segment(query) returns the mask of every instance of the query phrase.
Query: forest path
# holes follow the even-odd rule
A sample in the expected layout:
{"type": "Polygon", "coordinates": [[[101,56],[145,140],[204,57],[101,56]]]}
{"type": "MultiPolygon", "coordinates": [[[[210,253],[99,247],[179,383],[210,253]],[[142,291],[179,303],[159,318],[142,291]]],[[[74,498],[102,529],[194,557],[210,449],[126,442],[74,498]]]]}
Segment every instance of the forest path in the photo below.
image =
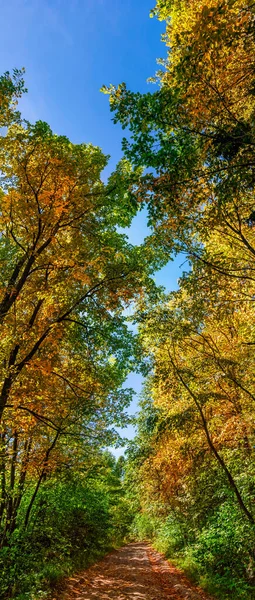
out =
{"type": "Polygon", "coordinates": [[[176,600],[210,600],[208,596],[200,589],[191,584],[179,570],[167,562],[162,555],[155,551],[148,545],[144,543],[132,543],[108,555],[101,561],[75,577],[66,580],[64,588],[53,600],[176,600]]]}

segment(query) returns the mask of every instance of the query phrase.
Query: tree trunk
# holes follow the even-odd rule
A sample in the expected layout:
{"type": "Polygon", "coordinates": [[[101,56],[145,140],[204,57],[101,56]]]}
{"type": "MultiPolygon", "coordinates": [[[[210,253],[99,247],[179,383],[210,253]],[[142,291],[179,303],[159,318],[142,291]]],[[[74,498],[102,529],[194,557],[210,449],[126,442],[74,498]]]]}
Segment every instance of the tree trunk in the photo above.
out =
{"type": "Polygon", "coordinates": [[[232,475],[227,466],[224,460],[217,450],[212,440],[208,427],[206,419],[201,406],[196,396],[185,381],[182,376],[172,357],[169,351],[168,352],[172,366],[177,376],[181,382],[192,398],[200,415],[201,419],[202,426],[204,430],[209,447],[218,462],[225,473],[230,487],[234,493],[239,505],[241,510],[252,525],[254,525],[255,521],[253,516],[246,506],[241,495],[232,475]]]}
{"type": "Polygon", "coordinates": [[[57,442],[58,438],[60,434],[60,430],[58,430],[53,441],[51,445],[48,449],[46,453],[44,458],[42,470],[37,483],[29,504],[27,510],[24,523],[24,529],[26,529],[28,525],[29,520],[31,511],[37,495],[41,484],[45,476],[49,458],[50,454],[54,448],[57,442]]]}

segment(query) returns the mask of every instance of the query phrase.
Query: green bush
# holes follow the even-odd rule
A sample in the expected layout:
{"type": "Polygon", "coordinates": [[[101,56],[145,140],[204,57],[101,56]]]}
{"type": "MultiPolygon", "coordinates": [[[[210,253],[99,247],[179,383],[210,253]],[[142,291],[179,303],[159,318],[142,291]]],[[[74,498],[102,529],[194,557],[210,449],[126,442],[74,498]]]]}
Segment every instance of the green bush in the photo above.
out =
{"type": "Polygon", "coordinates": [[[0,553],[0,598],[14,598],[18,600],[31,600],[39,598],[52,586],[56,584],[62,577],[70,574],[77,569],[85,567],[111,547],[114,531],[108,491],[94,481],[89,484],[84,484],[77,482],[57,482],[50,479],[43,487],[38,495],[28,530],[18,529],[13,534],[8,547],[4,547],[0,553]]]}
{"type": "Polygon", "coordinates": [[[165,519],[151,519],[149,513],[142,513],[134,520],[140,537],[150,539],[156,549],[164,554],[185,571],[186,575],[192,580],[198,583],[214,596],[222,600],[255,600],[255,549],[254,544],[255,530],[243,516],[234,502],[230,500],[226,500],[211,513],[203,523],[202,529],[198,529],[197,524],[179,514],[172,513],[165,519]]]}
{"type": "Polygon", "coordinates": [[[164,522],[159,525],[156,530],[156,534],[154,544],[157,550],[165,554],[167,558],[173,557],[176,553],[182,549],[187,541],[187,533],[185,523],[178,521],[171,513],[164,522]]]}
{"type": "Polygon", "coordinates": [[[254,538],[255,530],[241,515],[237,507],[229,502],[225,502],[218,510],[214,517],[208,522],[207,527],[202,530],[197,538],[197,542],[192,549],[192,553],[194,557],[202,567],[204,574],[207,574],[203,581],[211,588],[210,592],[217,592],[225,594],[232,594],[231,598],[251,598],[255,597],[254,585],[255,581],[255,571],[254,538]]]}
{"type": "Polygon", "coordinates": [[[135,538],[141,540],[150,540],[154,538],[155,533],[159,520],[154,519],[149,515],[145,513],[138,513],[135,517],[133,523],[132,522],[131,534],[135,538]]]}

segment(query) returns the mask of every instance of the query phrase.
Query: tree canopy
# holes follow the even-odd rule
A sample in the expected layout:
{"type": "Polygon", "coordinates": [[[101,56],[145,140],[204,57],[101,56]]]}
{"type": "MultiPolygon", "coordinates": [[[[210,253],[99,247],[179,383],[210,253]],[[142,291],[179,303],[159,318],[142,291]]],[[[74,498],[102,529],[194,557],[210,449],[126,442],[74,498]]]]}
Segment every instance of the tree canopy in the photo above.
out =
{"type": "MultiPolygon", "coordinates": [[[[123,158],[105,184],[101,179],[108,157],[92,144],[73,144],[65,137],[54,134],[46,122],[25,123],[17,109],[17,100],[25,90],[22,71],[6,72],[0,80],[0,120],[5,130],[0,140],[1,181],[0,202],[0,325],[1,329],[0,452],[0,513],[2,560],[6,575],[2,590],[6,597],[15,597],[16,589],[10,565],[17,548],[31,546],[36,557],[43,546],[46,559],[57,564],[56,547],[67,564],[67,573],[80,561],[79,547],[106,549],[114,538],[119,542],[128,534],[152,539],[156,546],[177,560],[217,598],[253,599],[255,570],[254,553],[254,409],[255,391],[254,370],[255,226],[254,178],[254,4],[243,0],[159,0],[151,15],[165,22],[167,57],[153,79],[157,86],[154,93],[133,92],[123,83],[102,88],[109,96],[113,120],[129,130],[123,141],[123,158]],[[146,376],[135,438],[118,464],[105,449],[120,439],[115,428],[128,422],[126,410],[133,392],[122,387],[130,370],[138,369],[146,376]],[[186,257],[187,269],[179,280],[179,290],[169,293],[155,287],[153,273],[181,251],[186,257]],[[129,226],[136,212],[146,206],[151,233],[141,246],[132,246],[119,228],[129,226]],[[124,311],[132,306],[134,333],[128,326],[124,311]],[[79,542],[74,541],[73,528],[79,542]]],[[[21,581],[21,566],[18,562],[17,577],[21,581]]]]}

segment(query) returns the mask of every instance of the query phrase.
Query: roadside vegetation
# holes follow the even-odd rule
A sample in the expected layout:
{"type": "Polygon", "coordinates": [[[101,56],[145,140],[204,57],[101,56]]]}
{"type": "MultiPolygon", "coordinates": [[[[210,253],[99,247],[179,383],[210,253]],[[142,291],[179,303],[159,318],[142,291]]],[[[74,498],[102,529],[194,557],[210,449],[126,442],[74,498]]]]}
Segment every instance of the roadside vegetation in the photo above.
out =
{"type": "Polygon", "coordinates": [[[219,600],[253,600],[255,584],[254,356],[255,160],[255,5],[243,0],[158,0],[152,15],[167,23],[164,38],[168,54],[155,78],[155,93],[130,92],[124,83],[102,88],[109,97],[114,122],[129,130],[123,141],[123,158],[105,184],[100,176],[108,160],[100,149],[89,144],[72,144],[66,137],[55,135],[46,123],[23,121],[16,104],[25,89],[23,71],[6,72],[0,79],[0,166],[1,170],[0,213],[0,321],[1,333],[0,366],[0,595],[4,598],[35,600],[46,597],[50,587],[127,539],[149,540],[219,600]],[[127,411],[133,392],[123,387],[128,373],[140,370],[145,380],[135,440],[130,443],[125,459],[115,460],[105,448],[122,443],[116,430],[129,422],[127,411]],[[154,284],[154,273],[180,252],[186,259],[178,291],[168,293],[154,284]],[[141,246],[132,246],[120,229],[129,226],[139,210],[146,207],[151,233],[141,246]],[[124,316],[132,305],[135,334],[124,316]]]}

